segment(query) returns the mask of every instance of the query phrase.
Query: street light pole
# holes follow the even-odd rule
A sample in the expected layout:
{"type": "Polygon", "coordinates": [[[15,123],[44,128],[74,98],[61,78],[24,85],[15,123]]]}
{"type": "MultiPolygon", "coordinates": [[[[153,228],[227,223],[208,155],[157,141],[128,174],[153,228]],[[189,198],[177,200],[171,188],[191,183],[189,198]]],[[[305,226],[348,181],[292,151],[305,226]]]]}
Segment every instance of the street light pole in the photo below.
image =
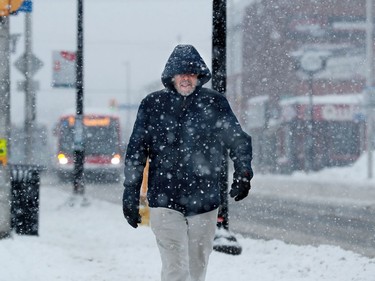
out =
{"type": "Polygon", "coordinates": [[[25,148],[26,162],[30,164],[34,164],[33,145],[33,131],[35,130],[36,116],[36,91],[35,86],[32,85],[33,80],[32,79],[31,63],[32,57],[32,16],[31,12],[26,12],[25,15],[25,74],[25,119],[24,123],[25,141],[25,148]]]}
{"type": "Polygon", "coordinates": [[[313,89],[314,75],[323,70],[326,66],[327,57],[323,57],[315,51],[311,50],[304,53],[300,59],[300,66],[302,71],[308,76],[309,89],[308,98],[309,96],[308,107],[308,124],[307,128],[308,130],[307,139],[305,142],[306,147],[305,156],[305,173],[313,169],[313,156],[314,134],[314,108],[313,99],[314,93],[313,89]]]}
{"type": "MultiPolygon", "coordinates": [[[[123,63],[125,67],[125,76],[126,74],[125,81],[126,82],[125,89],[125,104],[126,106],[130,106],[132,98],[131,97],[131,64],[128,60],[123,63]]],[[[131,111],[128,109],[126,109],[125,112],[125,120],[127,120],[125,124],[125,136],[130,136],[131,132],[131,129],[129,119],[130,121],[131,111]]]]}
{"type": "Polygon", "coordinates": [[[11,231],[11,226],[10,222],[11,218],[10,202],[11,196],[11,186],[8,161],[10,148],[9,146],[10,132],[10,63],[9,40],[9,16],[0,16],[0,86],[1,84],[0,91],[0,239],[9,235],[11,231]]]}
{"type": "Polygon", "coordinates": [[[314,109],[313,98],[314,94],[313,87],[314,77],[314,73],[310,71],[308,73],[309,86],[309,90],[308,115],[309,113],[308,120],[308,129],[307,144],[307,148],[305,160],[305,168],[306,172],[313,170],[313,155],[314,133],[314,109]]]}
{"type": "MultiPolygon", "coordinates": [[[[226,0],[213,0],[213,20],[212,24],[213,28],[212,35],[212,88],[225,96],[226,90],[226,0]]],[[[223,156],[220,178],[221,199],[222,203],[219,211],[218,220],[218,227],[222,227],[225,229],[229,229],[228,214],[228,153],[225,148],[223,156]]]]}
{"type": "Polygon", "coordinates": [[[77,41],[76,71],[76,114],[74,130],[74,194],[84,194],[84,161],[85,157],[84,152],[84,137],[83,114],[83,0],[78,0],[77,41]]]}
{"type": "Polygon", "coordinates": [[[0,16],[0,82],[0,140],[4,148],[1,149],[5,151],[0,154],[0,165],[6,166],[9,158],[9,143],[11,126],[10,109],[10,57],[9,42],[10,36],[9,32],[10,28],[9,23],[9,16],[0,16]]]}
{"type": "Polygon", "coordinates": [[[373,148],[373,115],[374,97],[375,93],[373,93],[373,73],[374,75],[373,66],[373,17],[372,13],[373,5],[372,0],[366,0],[366,57],[367,65],[366,88],[366,101],[365,103],[367,116],[366,120],[367,124],[366,144],[368,159],[367,157],[368,173],[368,177],[370,180],[373,176],[373,156],[372,152],[373,148]]]}
{"type": "MultiPolygon", "coordinates": [[[[226,91],[227,69],[226,70],[227,38],[227,9],[226,0],[213,0],[212,44],[212,88],[225,96],[226,91]]],[[[222,158],[222,165],[220,173],[220,182],[219,182],[221,201],[221,205],[219,209],[217,225],[219,230],[215,236],[214,245],[214,250],[229,254],[238,255],[242,253],[242,248],[234,235],[229,232],[228,200],[228,150],[224,148],[224,152],[222,158]],[[227,234],[222,235],[223,231],[227,234]]]]}

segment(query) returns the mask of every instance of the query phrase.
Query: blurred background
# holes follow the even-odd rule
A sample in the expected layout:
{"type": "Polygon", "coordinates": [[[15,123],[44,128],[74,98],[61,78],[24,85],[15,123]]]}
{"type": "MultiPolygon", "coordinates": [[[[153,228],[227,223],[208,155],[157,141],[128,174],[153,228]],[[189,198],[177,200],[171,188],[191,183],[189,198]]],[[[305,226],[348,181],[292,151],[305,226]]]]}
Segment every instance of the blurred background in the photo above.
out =
{"type": "MultiPolygon", "coordinates": [[[[370,121],[365,96],[370,88],[366,55],[366,1],[294,1],[276,0],[270,1],[232,0],[227,2],[227,96],[242,125],[253,136],[254,154],[254,167],[264,173],[290,173],[297,170],[319,170],[325,167],[353,164],[367,147],[367,140],[373,141],[373,135],[369,136],[365,121],[370,121]]],[[[162,88],[160,76],[168,56],[176,44],[187,43],[195,45],[207,63],[211,65],[212,1],[204,0],[181,1],[177,0],[144,1],[126,0],[111,0],[105,1],[91,0],[84,3],[84,107],[109,109],[121,118],[121,136],[125,144],[129,137],[139,102],[148,93],[162,88]]],[[[52,130],[63,113],[75,108],[75,88],[70,82],[74,77],[75,52],[77,41],[77,6],[74,0],[40,0],[33,3],[31,26],[32,52],[41,64],[32,78],[38,85],[35,105],[37,125],[48,144],[52,143],[52,130]]],[[[10,32],[13,39],[11,59],[11,124],[21,133],[25,118],[25,95],[21,86],[23,75],[17,68],[16,63],[25,52],[25,13],[20,12],[10,17],[10,32]]]]}
{"type": "MultiPolygon", "coordinates": [[[[250,237],[282,240],[287,242],[314,245],[328,243],[374,257],[374,197],[373,166],[375,89],[373,68],[374,40],[372,0],[266,0],[226,0],[226,39],[226,96],[244,129],[253,139],[253,165],[255,172],[251,200],[243,202],[232,209],[233,230],[250,237]]],[[[85,0],[83,10],[84,43],[83,48],[83,113],[92,115],[82,120],[87,129],[86,151],[106,151],[107,155],[86,155],[85,174],[92,168],[94,175],[103,170],[103,163],[118,168],[109,170],[109,178],[114,184],[90,182],[87,189],[90,195],[112,202],[121,203],[122,157],[132,129],[139,103],[149,93],[162,88],[160,75],[168,58],[176,44],[194,44],[212,71],[213,0],[85,0]]],[[[4,29],[0,29],[0,76],[6,72],[5,57],[10,59],[10,102],[0,99],[0,162],[4,154],[3,136],[9,122],[11,128],[9,162],[13,164],[36,164],[53,171],[66,172],[67,163],[72,170],[72,159],[74,114],[76,109],[75,64],[77,60],[77,0],[44,0],[32,1],[32,8],[26,5],[30,0],[10,0],[14,5],[22,3],[21,9],[9,16],[9,53],[4,29]],[[8,104],[10,108],[10,121],[4,118],[8,104]]],[[[49,185],[70,190],[72,186],[45,176],[49,185]]],[[[1,81],[1,93],[6,92],[7,82],[1,81]]],[[[0,178],[6,179],[0,168],[0,178]]],[[[4,199],[3,206],[8,207],[8,202],[4,199]]]]}

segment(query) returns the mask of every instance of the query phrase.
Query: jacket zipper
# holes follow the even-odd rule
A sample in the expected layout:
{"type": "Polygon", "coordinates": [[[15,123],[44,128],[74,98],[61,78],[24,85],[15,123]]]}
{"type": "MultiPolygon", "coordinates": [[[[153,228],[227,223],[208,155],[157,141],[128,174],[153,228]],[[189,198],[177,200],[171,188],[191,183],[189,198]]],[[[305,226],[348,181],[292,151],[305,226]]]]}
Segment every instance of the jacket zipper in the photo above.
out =
{"type": "Polygon", "coordinates": [[[182,110],[185,111],[186,109],[186,103],[187,97],[185,96],[183,97],[182,110]]]}

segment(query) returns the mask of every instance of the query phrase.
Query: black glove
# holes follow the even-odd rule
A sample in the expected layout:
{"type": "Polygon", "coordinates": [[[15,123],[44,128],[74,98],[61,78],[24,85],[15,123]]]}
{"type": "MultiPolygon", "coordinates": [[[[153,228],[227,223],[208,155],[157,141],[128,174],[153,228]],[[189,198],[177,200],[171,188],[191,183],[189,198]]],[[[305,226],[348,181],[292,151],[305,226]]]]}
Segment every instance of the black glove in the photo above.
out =
{"type": "Polygon", "coordinates": [[[232,186],[231,185],[230,195],[235,201],[239,201],[247,197],[251,187],[250,181],[251,179],[250,173],[246,173],[242,176],[239,176],[234,178],[232,186]]]}
{"type": "Polygon", "coordinates": [[[133,228],[137,228],[138,227],[138,223],[141,223],[141,217],[139,213],[139,199],[137,195],[133,194],[130,194],[125,188],[123,195],[123,212],[124,216],[127,221],[133,228]]]}

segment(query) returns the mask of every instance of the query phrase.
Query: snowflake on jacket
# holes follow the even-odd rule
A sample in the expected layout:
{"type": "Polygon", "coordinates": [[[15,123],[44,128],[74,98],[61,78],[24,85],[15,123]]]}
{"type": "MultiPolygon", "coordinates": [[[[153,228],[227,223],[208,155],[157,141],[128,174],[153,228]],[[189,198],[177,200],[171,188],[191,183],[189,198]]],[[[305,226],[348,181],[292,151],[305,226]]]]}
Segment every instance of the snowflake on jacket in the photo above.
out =
{"type": "Polygon", "coordinates": [[[141,102],[132,134],[127,149],[125,163],[124,204],[135,205],[139,202],[139,191],[141,186],[144,166],[149,160],[148,199],[150,207],[163,207],[173,209],[181,212],[185,215],[201,214],[220,207],[220,189],[219,185],[222,157],[224,149],[229,149],[231,158],[234,163],[234,180],[240,180],[244,179],[250,181],[253,174],[251,166],[252,154],[251,137],[243,131],[226,98],[222,94],[202,86],[211,79],[211,73],[195,48],[189,45],[179,45],[174,51],[167,62],[161,78],[165,89],[150,94],[141,102]],[[173,76],[183,73],[191,73],[198,74],[199,84],[193,93],[187,96],[183,96],[177,92],[173,85],[173,76]]]}

